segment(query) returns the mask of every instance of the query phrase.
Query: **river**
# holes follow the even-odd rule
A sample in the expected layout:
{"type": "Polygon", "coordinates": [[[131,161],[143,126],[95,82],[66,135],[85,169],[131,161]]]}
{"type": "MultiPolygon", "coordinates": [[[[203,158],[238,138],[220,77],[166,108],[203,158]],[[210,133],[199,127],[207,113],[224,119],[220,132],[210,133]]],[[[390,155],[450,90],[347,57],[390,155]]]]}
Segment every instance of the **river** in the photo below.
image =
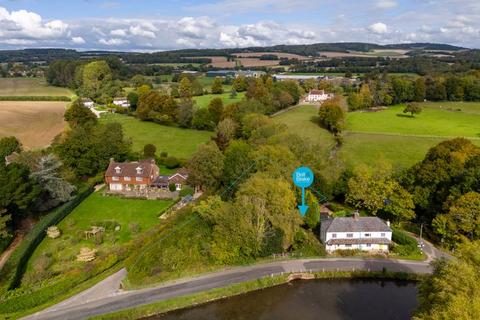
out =
{"type": "Polygon", "coordinates": [[[268,320],[300,319],[304,320],[317,319],[326,320],[349,319],[361,320],[388,319],[410,319],[417,305],[417,284],[413,282],[386,280],[316,280],[298,281],[213,302],[191,308],[174,311],[166,314],[148,318],[150,320],[225,320],[251,320],[255,319],[268,320]]]}

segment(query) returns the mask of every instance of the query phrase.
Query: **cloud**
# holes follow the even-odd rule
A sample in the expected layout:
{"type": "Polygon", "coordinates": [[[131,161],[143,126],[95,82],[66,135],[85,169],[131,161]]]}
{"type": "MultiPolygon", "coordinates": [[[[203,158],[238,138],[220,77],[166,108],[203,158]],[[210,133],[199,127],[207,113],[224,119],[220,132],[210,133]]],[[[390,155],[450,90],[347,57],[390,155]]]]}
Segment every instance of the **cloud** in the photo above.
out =
{"type": "Polygon", "coordinates": [[[86,42],[82,37],[78,36],[76,37],[72,37],[71,40],[73,44],[85,44],[86,42]]]}
{"type": "Polygon", "coordinates": [[[119,46],[128,44],[129,42],[130,41],[118,38],[112,38],[108,39],[103,38],[99,39],[98,43],[108,46],[119,46]]]}
{"type": "Polygon", "coordinates": [[[114,29],[116,30],[111,30],[110,33],[112,36],[123,37],[127,36],[127,30],[123,29],[114,29]]]}
{"type": "Polygon", "coordinates": [[[388,32],[388,28],[387,25],[381,22],[377,22],[377,23],[372,24],[367,28],[372,32],[378,34],[384,34],[388,32]]]}
{"type": "Polygon", "coordinates": [[[396,1],[392,0],[380,0],[376,2],[375,7],[381,9],[388,9],[396,7],[398,4],[396,1]]]}

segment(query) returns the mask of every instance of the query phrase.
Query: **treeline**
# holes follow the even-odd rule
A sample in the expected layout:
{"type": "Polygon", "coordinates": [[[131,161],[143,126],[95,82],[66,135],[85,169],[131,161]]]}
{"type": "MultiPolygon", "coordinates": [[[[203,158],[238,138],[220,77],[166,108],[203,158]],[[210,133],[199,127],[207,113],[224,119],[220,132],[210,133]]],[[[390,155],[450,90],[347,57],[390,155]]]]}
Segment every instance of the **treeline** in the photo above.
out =
{"type": "MultiPolygon", "coordinates": [[[[222,119],[229,117],[238,120],[244,115],[251,112],[270,114],[298,103],[303,90],[295,81],[274,82],[271,77],[266,77],[254,79],[241,76],[233,80],[232,85],[231,97],[235,97],[240,92],[245,92],[245,99],[237,103],[224,105],[222,98],[213,98],[207,108],[199,108],[191,98],[202,91],[201,86],[195,80],[191,81],[189,76],[183,76],[177,87],[172,88],[170,93],[153,90],[147,86],[142,86],[128,96],[138,101],[135,105],[136,110],[135,115],[142,120],[153,121],[158,123],[170,125],[175,124],[181,127],[192,128],[202,130],[213,130],[222,119]]],[[[224,93],[222,78],[216,78],[211,88],[211,93],[216,94],[224,93]]]]}
{"type": "Polygon", "coordinates": [[[425,100],[434,101],[480,101],[480,72],[473,71],[466,74],[458,75],[448,74],[444,76],[411,78],[409,77],[393,77],[385,75],[371,75],[367,77],[362,85],[348,94],[348,102],[350,110],[364,109],[379,106],[385,106],[407,102],[420,102],[425,100]]]}

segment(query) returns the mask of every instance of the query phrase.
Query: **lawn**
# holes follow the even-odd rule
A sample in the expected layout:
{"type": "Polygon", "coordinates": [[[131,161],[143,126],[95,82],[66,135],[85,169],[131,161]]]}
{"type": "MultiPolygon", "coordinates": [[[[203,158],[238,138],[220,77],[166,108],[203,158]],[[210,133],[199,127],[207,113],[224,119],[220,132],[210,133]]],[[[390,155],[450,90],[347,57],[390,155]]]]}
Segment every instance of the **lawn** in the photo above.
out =
{"type": "Polygon", "coordinates": [[[196,105],[200,107],[201,108],[207,107],[211,100],[218,97],[222,99],[223,101],[224,106],[230,104],[235,103],[240,101],[245,97],[245,93],[243,92],[237,93],[236,97],[231,99],[230,92],[226,92],[222,94],[211,94],[193,97],[193,100],[196,101],[196,105]]]}
{"type": "Polygon", "coordinates": [[[422,113],[413,117],[402,113],[404,106],[399,105],[390,107],[386,110],[375,112],[362,111],[349,113],[347,119],[347,130],[350,132],[383,133],[405,135],[439,137],[467,137],[480,139],[480,115],[474,115],[462,112],[455,112],[443,110],[436,108],[425,108],[422,113]]]}
{"type": "Polygon", "coordinates": [[[110,196],[103,196],[102,190],[92,194],[58,225],[61,232],[60,238],[55,239],[45,238],[37,248],[29,261],[23,283],[32,285],[40,279],[56,277],[57,272],[61,274],[84,267],[85,263],[76,261],[76,256],[82,247],[95,248],[97,252],[97,260],[102,260],[133,238],[155,225],[160,223],[158,216],[172,204],[172,200],[151,200],[127,199],[110,196]],[[90,230],[91,226],[102,226],[107,227],[100,240],[95,238],[85,239],[84,231],[90,230]],[[117,231],[113,230],[117,225],[121,228],[117,231]]]}
{"type": "Polygon", "coordinates": [[[71,97],[75,94],[67,88],[49,86],[43,78],[0,78],[0,96],[64,96],[71,97]]]}
{"type": "Polygon", "coordinates": [[[165,151],[170,155],[182,158],[189,158],[196,150],[200,144],[208,142],[213,132],[194,130],[162,125],[151,122],[142,121],[129,116],[118,114],[108,114],[101,117],[101,122],[106,123],[117,122],[121,124],[127,137],[132,139],[133,146],[133,150],[138,151],[142,151],[144,146],[149,143],[154,144],[157,148],[157,153],[165,151]]]}
{"type": "Polygon", "coordinates": [[[326,153],[334,143],[332,135],[326,130],[320,127],[316,121],[318,112],[315,106],[305,105],[304,106],[300,106],[279,114],[272,118],[276,121],[276,122],[286,124],[292,132],[297,134],[302,137],[311,139],[322,146],[322,147],[326,153]]]}
{"type": "Polygon", "coordinates": [[[442,110],[456,113],[460,112],[470,114],[475,114],[480,115],[480,102],[453,102],[450,101],[446,102],[426,102],[421,105],[425,108],[429,108],[438,110],[442,110]]]}

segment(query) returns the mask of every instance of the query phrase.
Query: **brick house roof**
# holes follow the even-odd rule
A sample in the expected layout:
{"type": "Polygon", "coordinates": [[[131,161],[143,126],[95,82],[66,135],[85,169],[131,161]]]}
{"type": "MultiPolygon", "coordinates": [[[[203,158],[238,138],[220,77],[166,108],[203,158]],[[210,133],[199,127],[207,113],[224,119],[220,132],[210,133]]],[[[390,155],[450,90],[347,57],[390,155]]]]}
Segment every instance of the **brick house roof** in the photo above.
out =
{"type": "Polygon", "coordinates": [[[311,91],[310,89],[309,95],[323,95],[325,93],[324,90],[322,90],[312,89],[311,91]]]}
{"type": "Polygon", "coordinates": [[[156,178],[156,172],[159,172],[159,169],[154,160],[146,160],[138,162],[116,162],[111,160],[105,174],[106,177],[111,177],[115,176],[120,177],[137,177],[150,178],[153,174],[156,178]]]}

